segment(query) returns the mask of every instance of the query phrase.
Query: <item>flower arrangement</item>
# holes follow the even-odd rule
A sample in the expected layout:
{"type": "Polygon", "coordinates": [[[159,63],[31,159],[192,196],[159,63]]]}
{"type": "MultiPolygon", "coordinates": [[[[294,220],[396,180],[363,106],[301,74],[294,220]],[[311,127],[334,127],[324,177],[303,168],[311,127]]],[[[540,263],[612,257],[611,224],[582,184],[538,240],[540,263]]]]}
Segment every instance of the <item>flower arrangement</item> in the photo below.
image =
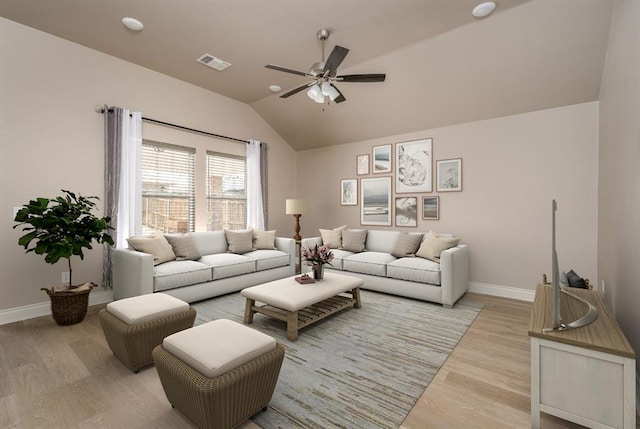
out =
{"type": "Polygon", "coordinates": [[[318,246],[317,244],[313,247],[306,248],[304,247],[301,248],[301,254],[305,261],[305,265],[311,266],[315,269],[319,268],[322,264],[327,264],[331,265],[331,261],[333,260],[334,256],[329,247],[327,246],[318,246]]]}

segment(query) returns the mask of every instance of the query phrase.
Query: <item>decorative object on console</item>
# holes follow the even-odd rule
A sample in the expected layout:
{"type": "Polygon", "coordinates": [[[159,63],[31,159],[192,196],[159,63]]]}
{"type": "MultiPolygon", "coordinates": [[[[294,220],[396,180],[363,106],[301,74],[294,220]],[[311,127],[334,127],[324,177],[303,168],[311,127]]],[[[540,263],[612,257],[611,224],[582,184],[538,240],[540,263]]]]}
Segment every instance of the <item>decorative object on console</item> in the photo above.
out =
{"type": "Polygon", "coordinates": [[[315,280],[306,273],[304,273],[300,276],[295,278],[296,281],[301,284],[306,284],[315,283],[315,280]]]}
{"type": "Polygon", "coordinates": [[[356,156],[356,175],[365,175],[369,174],[370,169],[369,162],[369,154],[362,154],[356,156]]]}
{"type": "Polygon", "coordinates": [[[62,189],[63,195],[52,199],[39,197],[25,205],[15,215],[14,221],[19,223],[12,228],[22,227],[22,231],[27,233],[18,239],[18,244],[26,249],[25,253],[34,252],[39,255],[44,255],[45,263],[54,264],[62,258],[67,259],[69,272],[69,287],[61,291],[43,288],[52,300],[52,316],[59,325],[69,325],[81,322],[86,314],[88,303],[88,295],[95,284],[85,284],[82,288],[73,286],[72,279],[71,256],[78,256],[84,260],[83,249],[92,249],[91,243],[94,241],[100,244],[114,245],[112,237],[108,234],[110,217],[97,218],[92,212],[97,208],[94,201],[100,198],[94,196],[86,197],[62,189]],[[65,303],[67,296],[70,301],[65,303]]]}
{"type": "Polygon", "coordinates": [[[406,142],[396,144],[395,164],[396,180],[396,193],[432,192],[432,138],[406,142]]]}
{"type": "Polygon", "coordinates": [[[315,280],[322,280],[324,273],[324,264],[332,265],[331,262],[333,260],[334,256],[329,247],[324,245],[322,246],[314,245],[316,246],[307,248],[303,247],[301,249],[301,255],[305,262],[305,264],[312,267],[315,280]]]}
{"type": "Polygon", "coordinates": [[[417,197],[395,197],[395,225],[401,227],[417,227],[417,197]]]}
{"type": "Polygon", "coordinates": [[[425,220],[439,220],[439,196],[430,196],[428,197],[423,197],[422,200],[423,210],[423,214],[422,218],[425,220]]]}
{"type": "Polygon", "coordinates": [[[361,179],[361,225],[378,225],[391,226],[391,177],[377,177],[373,178],[366,178],[361,179]]]}
{"type": "Polygon", "coordinates": [[[301,199],[286,199],[286,214],[294,216],[296,221],[295,224],[295,231],[294,240],[299,241],[301,240],[300,231],[300,225],[299,220],[302,215],[306,213],[307,207],[306,201],[301,199]]]}
{"type": "Polygon", "coordinates": [[[372,172],[375,173],[390,173],[392,170],[391,162],[391,158],[392,144],[376,146],[372,148],[373,163],[372,172]]]}
{"type": "Polygon", "coordinates": [[[436,162],[437,192],[443,192],[462,191],[462,158],[458,158],[454,159],[439,160],[436,162]]]}
{"type": "Polygon", "coordinates": [[[358,179],[346,179],[341,181],[341,205],[357,205],[358,198],[357,191],[357,187],[358,179]]]}

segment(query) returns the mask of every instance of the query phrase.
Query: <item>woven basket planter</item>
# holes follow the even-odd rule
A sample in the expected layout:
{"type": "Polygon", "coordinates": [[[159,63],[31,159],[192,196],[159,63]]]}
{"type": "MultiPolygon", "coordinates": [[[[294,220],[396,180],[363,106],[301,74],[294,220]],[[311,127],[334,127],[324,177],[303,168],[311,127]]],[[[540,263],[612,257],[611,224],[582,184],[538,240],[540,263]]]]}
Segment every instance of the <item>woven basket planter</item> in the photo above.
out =
{"type": "Polygon", "coordinates": [[[53,292],[49,289],[45,288],[40,289],[45,291],[51,300],[51,309],[53,318],[57,324],[63,326],[76,324],[81,322],[84,318],[87,312],[89,295],[91,291],[95,286],[93,283],[88,289],[80,292],[67,291],[59,292],[53,292]]]}

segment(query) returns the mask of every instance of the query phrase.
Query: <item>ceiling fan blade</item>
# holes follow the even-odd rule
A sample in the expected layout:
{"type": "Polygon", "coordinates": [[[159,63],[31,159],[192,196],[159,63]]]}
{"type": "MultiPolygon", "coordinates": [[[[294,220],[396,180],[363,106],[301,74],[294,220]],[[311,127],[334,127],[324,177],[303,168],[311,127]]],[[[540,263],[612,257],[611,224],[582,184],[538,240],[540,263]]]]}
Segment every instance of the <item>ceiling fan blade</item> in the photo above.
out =
{"type": "Polygon", "coordinates": [[[354,74],[352,75],[347,75],[337,76],[336,79],[345,82],[381,82],[385,81],[386,75],[384,74],[354,74]]]}
{"type": "Polygon", "coordinates": [[[331,52],[326,62],[323,70],[325,73],[329,70],[329,76],[333,77],[337,74],[337,69],[340,65],[346,56],[349,51],[349,49],[336,45],[331,52]]]}
{"type": "Polygon", "coordinates": [[[346,99],[339,89],[334,85],[332,83],[331,85],[339,94],[340,95],[333,100],[336,103],[340,103],[344,101],[346,101],[346,99]]]}
{"type": "Polygon", "coordinates": [[[280,96],[280,98],[287,98],[290,96],[294,95],[315,84],[317,82],[313,81],[306,84],[296,88],[280,96]]]}
{"type": "Polygon", "coordinates": [[[270,64],[265,65],[265,69],[266,68],[278,71],[279,71],[303,76],[314,77],[308,74],[308,73],[288,68],[283,67],[276,65],[270,64]]]}

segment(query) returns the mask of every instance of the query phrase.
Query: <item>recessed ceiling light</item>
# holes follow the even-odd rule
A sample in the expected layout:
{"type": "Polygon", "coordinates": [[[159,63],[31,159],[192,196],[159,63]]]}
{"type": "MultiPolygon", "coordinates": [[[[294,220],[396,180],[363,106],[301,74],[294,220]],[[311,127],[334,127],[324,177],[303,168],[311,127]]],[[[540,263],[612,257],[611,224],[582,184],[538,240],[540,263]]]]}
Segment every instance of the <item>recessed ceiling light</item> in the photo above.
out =
{"type": "Polygon", "coordinates": [[[280,91],[281,91],[281,87],[277,85],[270,85],[268,88],[271,92],[276,93],[280,91]]]}
{"type": "Polygon", "coordinates": [[[122,21],[123,25],[129,29],[135,31],[141,31],[144,27],[144,26],[141,21],[138,20],[134,18],[128,17],[126,17],[122,19],[122,21]]]}
{"type": "Polygon", "coordinates": [[[496,3],[494,2],[488,1],[490,2],[484,2],[478,5],[473,9],[472,13],[474,17],[481,18],[485,17],[489,15],[493,12],[496,7],[496,3]]]}

